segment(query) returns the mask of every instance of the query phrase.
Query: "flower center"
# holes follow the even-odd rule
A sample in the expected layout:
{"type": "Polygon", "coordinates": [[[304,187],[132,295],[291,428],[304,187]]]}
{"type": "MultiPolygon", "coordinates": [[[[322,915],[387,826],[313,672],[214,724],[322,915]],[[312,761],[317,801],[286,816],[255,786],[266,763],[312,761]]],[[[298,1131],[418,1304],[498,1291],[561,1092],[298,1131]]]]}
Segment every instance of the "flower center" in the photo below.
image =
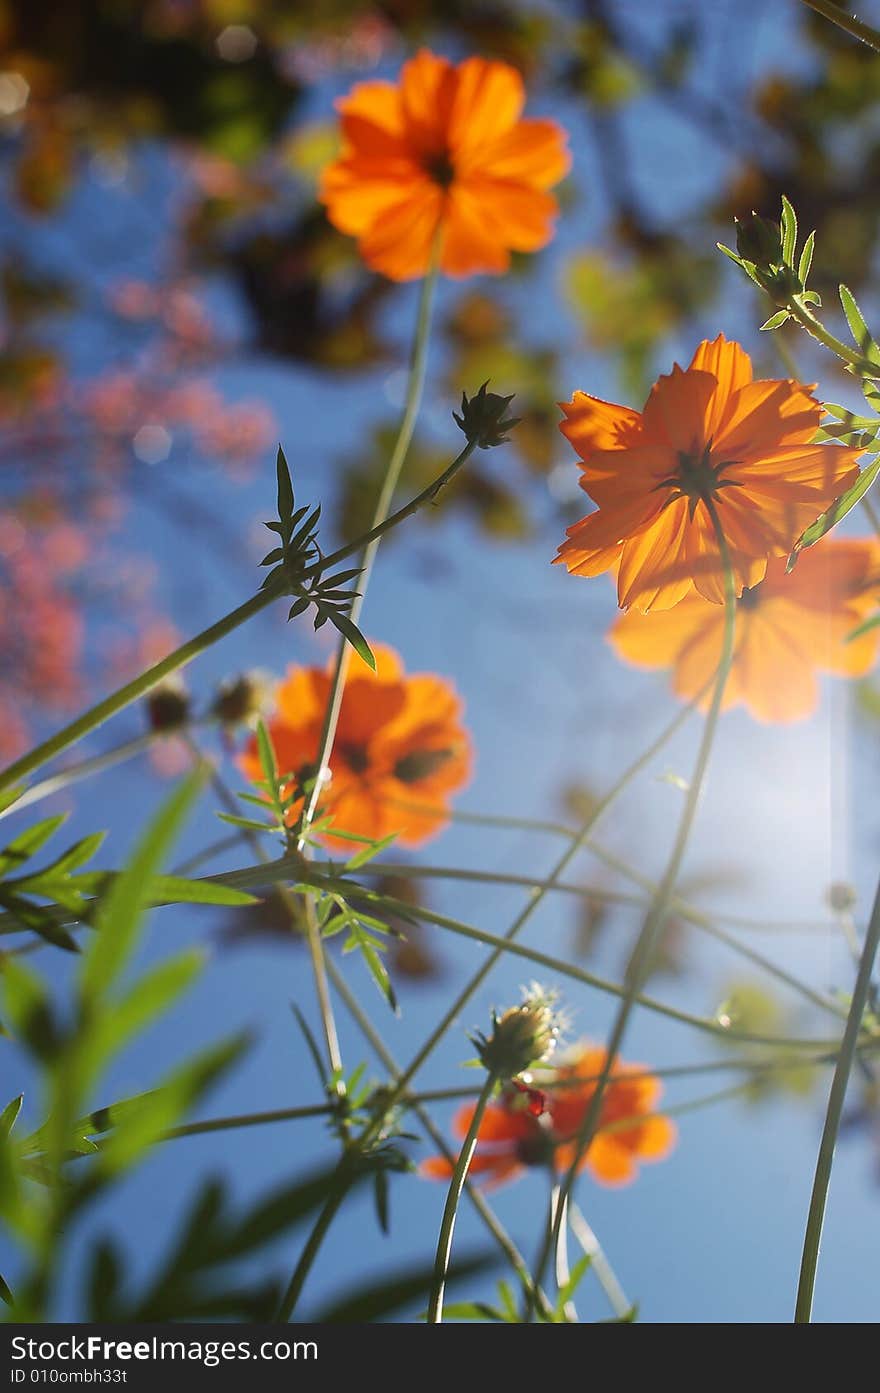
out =
{"type": "Polygon", "coordinates": [[[761,582],[753,587],[744,589],[737,603],[739,610],[753,610],[757,608],[760,602],[761,582]]]}
{"type": "Polygon", "coordinates": [[[447,188],[453,183],[455,176],[455,169],[449,154],[444,151],[426,155],[422,161],[422,166],[431,181],[443,189],[447,188]]]}
{"type": "Polygon", "coordinates": [[[400,781],[409,784],[417,782],[428,777],[452,757],[453,751],[449,749],[435,749],[431,750],[415,750],[400,758],[394,765],[393,774],[400,781]]]}
{"type": "Polygon", "coordinates": [[[338,746],[339,755],[353,773],[358,774],[364,773],[368,767],[369,760],[366,748],[362,745],[347,743],[343,743],[338,746]]]}
{"type": "Polygon", "coordinates": [[[700,448],[695,442],[690,451],[677,451],[678,467],[674,473],[662,481],[657,487],[673,489],[666,504],[681,498],[688,498],[689,516],[693,520],[697,505],[702,502],[708,506],[722,488],[737,486],[737,480],[721,478],[722,472],[734,466],[739,461],[729,460],[715,462],[712,458],[712,440],[700,448]]]}

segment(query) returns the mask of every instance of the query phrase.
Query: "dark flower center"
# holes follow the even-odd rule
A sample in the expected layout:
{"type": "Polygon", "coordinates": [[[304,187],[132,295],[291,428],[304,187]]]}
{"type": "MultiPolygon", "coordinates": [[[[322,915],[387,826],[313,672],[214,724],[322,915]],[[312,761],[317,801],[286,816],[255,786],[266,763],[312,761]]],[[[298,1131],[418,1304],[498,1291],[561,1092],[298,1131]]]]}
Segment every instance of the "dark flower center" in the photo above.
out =
{"type": "Polygon", "coordinates": [[[409,784],[417,782],[428,777],[454,755],[451,749],[415,750],[402,757],[395,763],[393,771],[395,777],[402,782],[409,784]]]}
{"type": "Polygon", "coordinates": [[[351,743],[342,743],[337,746],[339,755],[351,771],[356,774],[363,774],[369,766],[369,757],[365,746],[351,743]]]}
{"type": "Polygon", "coordinates": [[[699,502],[709,505],[722,488],[737,486],[737,480],[721,478],[722,472],[737,464],[736,459],[716,462],[712,458],[712,444],[711,440],[704,446],[693,445],[690,451],[677,451],[678,466],[675,472],[660,483],[656,488],[669,488],[673,490],[667,504],[684,497],[688,499],[689,515],[692,521],[699,502]]]}
{"type": "Polygon", "coordinates": [[[737,603],[740,610],[753,610],[757,608],[760,602],[760,593],[762,586],[760,582],[759,584],[753,587],[744,589],[737,603]]]}
{"type": "Polygon", "coordinates": [[[546,1131],[536,1121],[534,1133],[530,1136],[518,1139],[516,1143],[515,1153],[518,1161],[525,1166],[546,1166],[553,1158],[556,1144],[550,1133],[546,1131]]]}
{"type": "Polygon", "coordinates": [[[455,168],[449,155],[444,151],[426,155],[422,161],[422,166],[430,179],[441,188],[448,188],[452,183],[455,177],[455,168]]]}

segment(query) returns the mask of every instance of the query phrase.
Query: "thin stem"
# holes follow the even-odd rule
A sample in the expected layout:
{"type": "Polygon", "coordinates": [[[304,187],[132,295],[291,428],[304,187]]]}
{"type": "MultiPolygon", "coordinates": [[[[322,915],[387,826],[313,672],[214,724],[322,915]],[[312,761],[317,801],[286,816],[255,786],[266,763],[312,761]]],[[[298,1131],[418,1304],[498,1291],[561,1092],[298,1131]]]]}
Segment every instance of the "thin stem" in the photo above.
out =
{"type": "MultiPolygon", "coordinates": [[[[467,1195],[487,1229],[510,1263],[526,1293],[531,1291],[531,1279],[525,1259],[479,1190],[467,1181],[464,1187],[467,1195]]],[[[356,999],[332,959],[328,959],[328,971],[334,986],[360,1030],[394,1081],[399,1075],[399,1066],[356,999]]],[[[453,1167],[455,1156],[423,1104],[432,1101],[446,1101],[450,1096],[474,1098],[474,1090],[436,1090],[417,1095],[408,1093],[403,1101],[404,1106],[411,1107],[434,1144],[453,1167]]],[[[537,1291],[531,1294],[543,1313],[549,1313],[550,1307],[544,1292],[537,1291]]],[[[383,1116],[388,1115],[388,1103],[383,1108],[383,1116]]]]}
{"type": "Polygon", "coordinates": [[[654,757],[692,714],[692,707],[685,707],[662,732],[649,748],[635,760],[603,798],[598,801],[576,837],[561,855],[547,880],[533,889],[527,903],[514,920],[501,942],[467,983],[402,1075],[401,1086],[405,1086],[427,1059],[506,950],[510,948],[525,925],[585,842],[596,823],[629,783],[654,757]]]}
{"type": "Polygon", "coordinates": [[[86,778],[111,768],[150,749],[160,737],[153,731],[124,742],[105,752],[80,761],[29,787],[11,804],[0,809],[0,819],[46,798],[86,778]]]}
{"type": "Polygon", "coordinates": [[[351,1181],[340,1168],[339,1179],[324,1205],[312,1230],[289,1282],[275,1321],[287,1323],[291,1320],[306,1280],[325,1236],[350,1188],[351,1181]]]}
{"type": "MultiPolygon", "coordinates": [[[[327,982],[320,933],[311,898],[306,901],[304,922],[292,893],[284,882],[277,882],[274,888],[289,917],[292,931],[303,933],[307,941],[316,987],[316,993],[326,1046],[330,1073],[337,1076],[335,1090],[339,1096],[344,1096],[344,1085],[338,1074],[343,1065],[327,982]]],[[[239,812],[239,803],[212,761],[207,761],[210,771],[210,781],[222,805],[234,816],[239,812]]],[[[271,859],[264,850],[257,834],[245,827],[240,834],[263,864],[271,859]]],[[[191,733],[186,736],[186,742],[197,761],[206,760],[204,755],[191,733]]]]}
{"type": "Polygon", "coordinates": [[[794,1320],[796,1324],[811,1322],[814,1290],[828,1193],[835,1149],[852,1065],[856,1053],[862,1018],[870,996],[872,972],[880,938],[880,886],[879,884],[864,944],[846,1026],[832,1081],[807,1218],[794,1320]]]}
{"type": "MultiPolygon", "coordinates": [[[[713,744],[725,688],[734,657],[736,626],[736,598],[735,577],[728,547],[713,498],[704,501],[714,529],[724,576],[725,612],[721,654],[712,696],[692,778],[690,782],[675,841],[662,879],[628,963],[625,975],[625,989],[607,1044],[602,1075],[586,1109],[576,1142],[572,1161],[562,1183],[562,1194],[566,1199],[571,1193],[581,1160],[585,1156],[600,1125],[602,1103],[656,943],[669,915],[679,874],[698,807],[713,744]]],[[[540,1284],[551,1253],[555,1234],[545,1244],[535,1272],[535,1284],[540,1284]]]]}
{"type": "Polygon", "coordinates": [[[61,730],[0,772],[0,790],[15,785],[58,754],[81,739],[127,706],[142,697],[163,678],[183,667],[220,640],[263,610],[283,592],[278,586],[271,586],[257,594],[94,706],[61,730]]]}
{"type": "MultiPolygon", "coordinates": [[[[644,898],[610,890],[601,886],[581,885],[510,873],[476,871],[462,868],[428,867],[419,865],[416,871],[420,878],[452,879],[457,881],[539,888],[580,897],[645,909],[647,905],[644,898]]],[[[679,917],[725,945],[783,983],[821,1009],[844,1020],[846,1011],[835,999],[825,996],[715,924],[713,917],[675,898],[671,907],[679,917]]],[[[589,840],[585,848],[601,856],[653,896],[657,891],[657,884],[613,856],[604,854],[589,840]]],[[[377,874],[392,876],[412,873],[413,866],[378,860],[370,868],[377,874]]]]}
{"type": "MultiPolygon", "coordinates": [[[[361,561],[360,574],[357,580],[358,592],[350,606],[351,623],[358,624],[382,532],[388,521],[390,509],[411,442],[424,389],[433,305],[438,277],[438,259],[435,251],[430,268],[422,283],[404,409],[396,441],[385,474],[361,561]]],[[[309,828],[316,815],[323,786],[321,775],[328,765],[335,740],[347,672],[352,650],[347,640],[342,638],[339,643],[315,764],[318,773],[304,811],[298,848],[304,847],[309,828]]],[[[460,455],[447,472],[455,472],[462,461],[460,455]]]]}
{"type": "Polygon", "coordinates": [[[855,368],[860,376],[875,379],[880,377],[880,366],[848,346],[829,331],[824,326],[800,300],[797,296],[793,296],[785,305],[789,312],[812,337],[837,356],[855,368]]]}
{"type": "MultiPolygon", "coordinates": [[[[562,1291],[567,1286],[571,1279],[568,1256],[567,1233],[568,1225],[566,1212],[557,1217],[560,1205],[567,1207],[567,1202],[561,1198],[559,1186],[555,1183],[555,1174],[551,1167],[551,1186],[549,1220],[551,1230],[555,1228],[558,1234],[555,1250],[555,1277],[557,1290],[562,1291]]],[[[571,1323],[577,1323],[579,1318],[574,1299],[570,1298],[564,1303],[563,1312],[566,1320],[571,1323]]]]}
{"type": "MultiPolygon", "coordinates": [[[[260,591],[250,599],[93,707],[60,731],[0,772],[0,790],[14,785],[142,696],[166,676],[180,669],[286,592],[280,582],[260,591]]],[[[352,542],[339,548],[304,573],[304,580],[331,568],[390,531],[435,498],[469,457],[475,447],[475,442],[469,442],[453,462],[427,487],[383,522],[352,542]]]]}
{"type": "Polygon", "coordinates": [[[830,21],[842,30],[875,50],[880,52],[880,32],[844,11],[832,0],[801,0],[806,6],[830,21]]]}
{"type": "Polygon", "coordinates": [[[448,1191],[442,1219],[435,1259],[434,1271],[427,1316],[427,1323],[442,1323],[443,1299],[450,1258],[455,1223],[458,1207],[470,1164],[476,1147],[479,1129],[497,1081],[497,1074],[490,1072],[477,1100],[471,1121],[454,1168],[448,1191]]]}
{"type": "Polygon", "coordinates": [[[632,1312],[632,1307],[594,1231],[576,1204],[572,1202],[569,1207],[568,1221],[572,1231],[583,1252],[591,1259],[591,1266],[605,1294],[614,1315],[620,1320],[627,1320],[632,1312]]]}

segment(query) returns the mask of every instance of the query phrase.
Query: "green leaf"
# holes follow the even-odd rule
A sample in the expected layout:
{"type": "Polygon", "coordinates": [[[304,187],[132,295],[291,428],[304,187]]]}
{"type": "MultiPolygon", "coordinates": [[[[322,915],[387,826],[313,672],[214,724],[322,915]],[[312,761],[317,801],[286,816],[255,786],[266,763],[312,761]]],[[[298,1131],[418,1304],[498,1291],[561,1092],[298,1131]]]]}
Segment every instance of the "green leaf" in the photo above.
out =
{"type": "Polygon", "coordinates": [[[10,1308],[14,1307],[14,1299],[11,1290],[2,1275],[0,1275],[0,1299],[10,1308]]]}
{"type": "Polygon", "coordinates": [[[388,972],[378,953],[371,943],[364,938],[359,945],[362,956],[371,975],[379,990],[394,1013],[399,1015],[399,1010],[396,995],[388,972]]]}
{"type": "Polygon", "coordinates": [[[8,1103],[0,1115],[0,1138],[9,1138],[20,1111],[24,1095],[20,1094],[8,1103]]]}
{"type": "Polygon", "coordinates": [[[769,317],[764,323],[760,325],[760,330],[765,331],[771,331],[780,327],[787,322],[790,316],[787,310],[781,309],[769,317]]]}
{"type": "Polygon", "coordinates": [[[258,720],[256,732],[260,764],[266,779],[272,788],[278,785],[278,770],[274,747],[270,734],[263,720],[258,720]]]}
{"type": "Polygon", "coordinates": [[[68,814],[60,814],[45,819],[22,832],[0,852],[0,876],[5,876],[8,871],[17,869],[34,855],[66,820],[68,814]]]}
{"type": "Polygon", "coordinates": [[[376,671],[376,660],[366,640],[357,627],[345,614],[333,609],[326,610],[326,616],[337,629],[347,640],[371,670],[376,671]]]}
{"type": "MultiPolygon", "coordinates": [[[[234,907],[256,904],[261,901],[257,896],[210,879],[191,879],[177,876],[161,875],[154,878],[150,886],[150,899],[177,903],[200,904],[234,907]]],[[[258,824],[259,830],[266,830],[266,824],[258,824]]]]}
{"type": "Polygon", "coordinates": [[[572,1269],[568,1280],[559,1290],[557,1298],[557,1309],[560,1313],[565,1306],[573,1297],[579,1285],[590,1266],[592,1261],[591,1255],[585,1254],[577,1262],[572,1269]]]}
{"type": "Polygon", "coordinates": [[[120,1122],[101,1147],[97,1163],[104,1176],[112,1175],[131,1166],[143,1152],[161,1138],[199,1099],[207,1090],[242,1054],[250,1042],[247,1035],[236,1035],[197,1055],[172,1072],[157,1088],[142,1096],[142,1105],[126,1114],[124,1123],[120,1122]]]}
{"type": "Polygon", "coordinates": [[[397,833],[392,833],[377,841],[372,841],[345,863],[344,871],[357,870],[383,851],[396,839],[397,833]]]}
{"type": "Polygon", "coordinates": [[[867,493],[880,471],[880,454],[862,472],[853,485],[833,503],[831,507],[816,520],[801,536],[796,542],[789,557],[786,569],[787,573],[793,569],[800,551],[814,545],[832,529],[867,493]]]}
{"type": "Polygon", "coordinates": [[[82,1043],[79,1054],[80,1085],[85,1090],[110,1058],[121,1052],[128,1041],[143,1030],[170,1007],[192,983],[204,965],[205,953],[192,949],[167,960],[143,975],[118,1002],[105,1004],[82,1043]]]}
{"type": "MultiPolygon", "coordinates": [[[[408,1268],[391,1276],[379,1285],[374,1281],[362,1284],[344,1293],[312,1318],[314,1323],[369,1323],[386,1318],[404,1307],[424,1301],[429,1294],[433,1279],[433,1263],[408,1268]]],[[[497,1260],[495,1252],[462,1257],[451,1266],[446,1279],[447,1286],[485,1271],[495,1265],[497,1260]]]]}
{"type": "Polygon", "coordinates": [[[100,1000],[123,970],[134,948],[141,918],[150,901],[150,882],[161,866],[205,780],[204,771],[197,770],[176,788],[165,802],[138,845],[128,866],[113,882],[99,904],[95,918],[95,932],[83,957],[80,988],[84,1001],[93,1003],[100,1000]]]}
{"type": "Polygon", "coordinates": [[[294,494],[290,472],[283,449],[279,443],[276,462],[277,480],[277,502],[279,519],[283,521],[292,517],[294,506],[294,494]]]}
{"type": "Polygon", "coordinates": [[[782,248],[783,260],[787,265],[792,266],[797,242],[797,219],[795,211],[787,197],[783,193],[782,198],[781,226],[782,236],[782,248]]]}
{"type": "Polygon", "coordinates": [[[815,231],[811,231],[805,242],[798,265],[798,277],[802,286],[806,286],[812,263],[815,240],[815,231]]]}
{"type": "Polygon", "coordinates": [[[861,353],[873,361],[880,363],[880,351],[870,332],[853,294],[842,282],[839,286],[840,300],[855,342],[861,353]]]}
{"type": "Polygon", "coordinates": [[[6,1010],[15,1035],[26,1044],[34,1055],[45,1060],[52,1059],[58,1048],[60,1039],[44,983],[17,958],[8,957],[4,963],[3,978],[6,1010]]]}
{"type": "Polygon", "coordinates": [[[274,824],[224,812],[219,810],[216,815],[221,820],[228,824],[248,830],[262,833],[276,831],[274,824]]]}

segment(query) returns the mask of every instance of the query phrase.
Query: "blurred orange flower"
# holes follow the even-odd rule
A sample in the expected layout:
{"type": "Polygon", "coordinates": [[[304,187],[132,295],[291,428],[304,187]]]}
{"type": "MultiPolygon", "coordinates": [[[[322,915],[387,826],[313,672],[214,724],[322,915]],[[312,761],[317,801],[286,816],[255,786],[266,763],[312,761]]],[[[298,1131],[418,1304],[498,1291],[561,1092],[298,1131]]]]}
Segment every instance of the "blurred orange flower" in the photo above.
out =
{"type": "Polygon", "coordinates": [[[562,409],[566,418],[560,427],[583,460],[581,486],[599,508],[570,528],[556,558],[574,574],[590,576],[615,570],[621,608],[667,610],[695,591],[711,602],[724,603],[724,576],[710,508],[715,507],[731,556],[738,594],[763,580],[769,557],[787,555],[800,535],[857,477],[858,449],[811,442],[819,426],[822,408],[807,388],[791,380],[753,380],[750,359],[742,348],[720,335],[712,342],[702,341],[686,371],[676,365],[653,386],[642,413],[578,392],[562,409]]]}
{"type": "MultiPolygon", "coordinates": [[[[605,1050],[585,1044],[575,1048],[561,1065],[535,1080],[545,1096],[546,1110],[538,1117],[532,1112],[528,1093],[509,1085],[496,1103],[488,1105],[479,1128],[477,1146],[469,1173],[483,1176],[490,1187],[518,1177],[526,1167],[553,1164],[560,1170],[567,1168],[574,1158],[577,1137],[604,1064],[605,1050]]],[[[603,1097],[599,1128],[578,1168],[588,1170],[601,1185],[622,1186],[637,1178],[639,1163],[664,1159],[674,1147],[678,1135],[673,1121],[654,1110],[661,1093],[661,1081],[638,1065],[616,1062],[603,1097]]],[[[429,1178],[448,1179],[453,1169],[444,1157],[431,1157],[422,1162],[421,1173],[429,1178]]],[[[466,1136],[475,1108],[470,1103],[458,1111],[452,1125],[457,1138],[466,1136]]]]}
{"type": "MultiPolygon", "coordinates": [[[[355,654],[345,685],[335,741],[329,764],[331,777],[319,806],[319,816],[331,815],[335,828],[376,840],[395,832],[403,845],[418,845],[441,830],[447,819],[447,798],[468,780],[471,762],[470,740],[461,722],[461,703],[450,683],[432,674],[405,675],[400,659],[390,647],[374,644],[375,673],[355,654]]],[[[305,779],[313,777],[331,682],[330,668],[291,668],[276,692],[277,713],[269,723],[279,770],[305,779]]],[[[247,777],[256,780],[262,777],[254,736],[238,760],[247,777]]],[[[351,844],[327,833],[323,840],[351,850],[351,844]]],[[[301,799],[289,810],[288,819],[293,825],[301,811],[301,799]]]]}
{"type": "MultiPolygon", "coordinates": [[[[876,662],[880,630],[872,630],[850,643],[846,638],[877,606],[880,596],[880,542],[861,540],[829,540],[801,553],[793,572],[786,577],[784,560],[770,560],[764,581],[744,591],[737,608],[733,666],[724,691],[723,708],[743,704],[760,722],[789,723],[812,714],[819,700],[818,671],[849,677],[863,676],[876,662]]],[[[641,668],[673,668],[672,686],[677,695],[690,701],[709,685],[721,658],[724,611],[692,593],[671,610],[646,615],[633,611],[619,617],[608,636],[620,657],[641,668]]]]}
{"type": "Polygon", "coordinates": [[[551,238],[558,203],[548,192],[570,168],[564,131],[552,120],[521,119],[525,96],[521,75],[509,65],[473,57],[457,65],[424,49],[402,67],[398,85],[384,80],[358,84],[340,103],[342,142],[341,156],[324,171],[318,194],[333,225],[356,238],[366,265],[398,282],[423,276],[429,268],[435,236],[440,234],[440,267],[450,277],[507,270],[511,251],[529,252],[543,247],[551,238]]]}

